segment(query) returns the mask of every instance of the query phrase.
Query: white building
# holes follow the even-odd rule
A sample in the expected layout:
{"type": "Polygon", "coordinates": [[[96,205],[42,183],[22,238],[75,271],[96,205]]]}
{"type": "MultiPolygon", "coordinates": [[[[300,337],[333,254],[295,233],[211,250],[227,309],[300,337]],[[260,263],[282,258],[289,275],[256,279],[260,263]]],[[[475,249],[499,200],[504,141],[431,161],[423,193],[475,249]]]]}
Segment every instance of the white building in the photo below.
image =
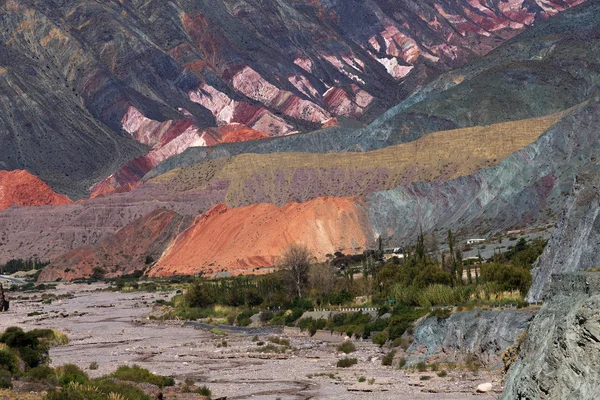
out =
{"type": "Polygon", "coordinates": [[[473,239],[468,239],[466,242],[467,245],[471,245],[485,242],[486,240],[487,239],[479,238],[475,238],[473,239]]]}

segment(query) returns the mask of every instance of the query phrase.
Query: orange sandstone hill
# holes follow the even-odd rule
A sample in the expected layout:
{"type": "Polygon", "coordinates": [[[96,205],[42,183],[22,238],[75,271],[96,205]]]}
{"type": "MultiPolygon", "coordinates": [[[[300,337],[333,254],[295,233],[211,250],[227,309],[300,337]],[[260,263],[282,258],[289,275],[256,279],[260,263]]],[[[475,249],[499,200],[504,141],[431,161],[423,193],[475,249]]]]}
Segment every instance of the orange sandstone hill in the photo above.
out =
{"type": "Polygon", "coordinates": [[[90,277],[98,267],[98,272],[107,277],[114,277],[140,270],[147,268],[154,259],[158,259],[164,250],[191,222],[191,218],[183,217],[175,212],[158,209],[143,217],[137,219],[114,234],[93,245],[83,246],[66,253],[56,259],[42,271],[39,281],[53,281],[58,279],[67,280],[90,277]]]}
{"type": "Polygon", "coordinates": [[[282,207],[264,203],[245,207],[229,209],[225,204],[218,204],[195,220],[191,227],[181,234],[165,252],[156,265],[150,272],[150,276],[162,276],[200,273],[198,272],[214,273],[234,270],[248,272],[252,269],[276,265],[283,252],[292,243],[305,244],[318,260],[323,260],[328,253],[332,254],[336,251],[360,251],[366,248],[373,238],[368,225],[366,210],[361,200],[351,197],[342,198],[324,197],[301,203],[291,202],[282,207]]]}
{"type": "Polygon", "coordinates": [[[73,203],[66,195],[61,195],[54,192],[50,187],[37,177],[24,170],[15,170],[13,171],[0,171],[0,210],[6,209],[14,205],[21,206],[61,205],[73,203]]]}

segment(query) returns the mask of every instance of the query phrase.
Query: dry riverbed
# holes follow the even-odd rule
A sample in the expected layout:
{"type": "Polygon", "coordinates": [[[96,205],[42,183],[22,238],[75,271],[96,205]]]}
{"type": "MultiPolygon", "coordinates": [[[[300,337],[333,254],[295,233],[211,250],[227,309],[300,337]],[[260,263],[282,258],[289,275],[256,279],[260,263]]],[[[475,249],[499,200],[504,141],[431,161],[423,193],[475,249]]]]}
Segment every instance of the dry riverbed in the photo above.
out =
{"type": "MultiPolygon", "coordinates": [[[[158,307],[153,302],[158,299],[168,299],[170,295],[163,293],[121,293],[96,290],[106,286],[100,284],[88,285],[60,284],[56,290],[46,291],[59,296],[49,304],[42,304],[40,293],[11,293],[11,310],[0,315],[0,326],[2,330],[10,326],[20,326],[25,329],[42,328],[58,328],[70,337],[70,344],[51,349],[52,366],[70,363],[78,364],[92,377],[111,373],[121,364],[137,364],[155,373],[174,377],[179,382],[189,378],[211,389],[215,398],[225,396],[229,399],[446,399],[496,399],[501,389],[498,375],[482,370],[475,374],[465,370],[452,370],[443,378],[430,371],[421,373],[381,366],[381,359],[386,352],[368,342],[354,342],[358,350],[348,356],[358,358],[358,363],[350,368],[336,368],[336,362],[345,355],[337,351],[334,344],[322,342],[300,335],[284,336],[290,340],[291,349],[282,354],[258,352],[259,347],[251,335],[229,332],[223,337],[206,330],[184,327],[181,322],[171,321],[166,323],[148,320],[148,315],[158,307]],[[474,393],[477,384],[493,381],[495,391],[485,394],[474,393]],[[99,369],[89,370],[91,362],[97,362],[99,369]],[[430,380],[422,380],[421,376],[429,376],[430,380]]],[[[259,340],[269,343],[268,339],[279,335],[262,335],[259,340]]]]}

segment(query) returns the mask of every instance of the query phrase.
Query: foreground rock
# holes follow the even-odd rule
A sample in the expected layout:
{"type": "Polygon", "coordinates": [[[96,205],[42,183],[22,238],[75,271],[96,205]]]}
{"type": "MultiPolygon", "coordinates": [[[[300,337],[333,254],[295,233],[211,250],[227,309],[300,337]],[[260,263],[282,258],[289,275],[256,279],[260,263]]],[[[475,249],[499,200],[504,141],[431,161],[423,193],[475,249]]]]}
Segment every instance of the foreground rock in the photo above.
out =
{"type": "Polygon", "coordinates": [[[533,283],[528,295],[528,300],[532,302],[541,300],[546,296],[552,274],[582,271],[600,266],[600,254],[597,250],[597,245],[600,241],[600,164],[596,163],[584,169],[577,175],[572,194],[566,205],[566,213],[560,221],[537,265],[532,271],[533,275],[533,283]]]}
{"type": "Polygon", "coordinates": [[[486,382],[488,383],[485,383],[478,385],[477,390],[478,393],[486,393],[492,390],[493,386],[492,383],[486,382]]]}
{"type": "Polygon", "coordinates": [[[502,399],[600,399],[600,349],[597,345],[600,341],[600,274],[566,274],[553,276],[549,299],[545,303],[533,321],[528,332],[528,337],[517,361],[510,370],[508,374],[502,399]]]}
{"type": "Polygon", "coordinates": [[[498,364],[502,353],[516,342],[521,334],[526,331],[535,314],[534,310],[472,310],[474,311],[453,313],[447,318],[430,317],[415,327],[413,342],[407,351],[408,356],[428,357],[461,361],[468,355],[475,356],[481,364],[492,367],[498,364]]]}

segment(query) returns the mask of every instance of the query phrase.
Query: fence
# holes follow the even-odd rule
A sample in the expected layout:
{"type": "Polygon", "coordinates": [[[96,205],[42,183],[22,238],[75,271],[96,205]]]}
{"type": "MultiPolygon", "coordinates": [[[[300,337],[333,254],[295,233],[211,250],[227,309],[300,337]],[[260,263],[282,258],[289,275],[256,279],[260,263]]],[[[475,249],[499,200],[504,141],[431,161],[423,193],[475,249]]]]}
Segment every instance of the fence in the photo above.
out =
{"type": "Polygon", "coordinates": [[[350,308],[341,307],[337,308],[314,308],[313,311],[316,312],[366,312],[379,312],[380,308],[350,308]]]}

